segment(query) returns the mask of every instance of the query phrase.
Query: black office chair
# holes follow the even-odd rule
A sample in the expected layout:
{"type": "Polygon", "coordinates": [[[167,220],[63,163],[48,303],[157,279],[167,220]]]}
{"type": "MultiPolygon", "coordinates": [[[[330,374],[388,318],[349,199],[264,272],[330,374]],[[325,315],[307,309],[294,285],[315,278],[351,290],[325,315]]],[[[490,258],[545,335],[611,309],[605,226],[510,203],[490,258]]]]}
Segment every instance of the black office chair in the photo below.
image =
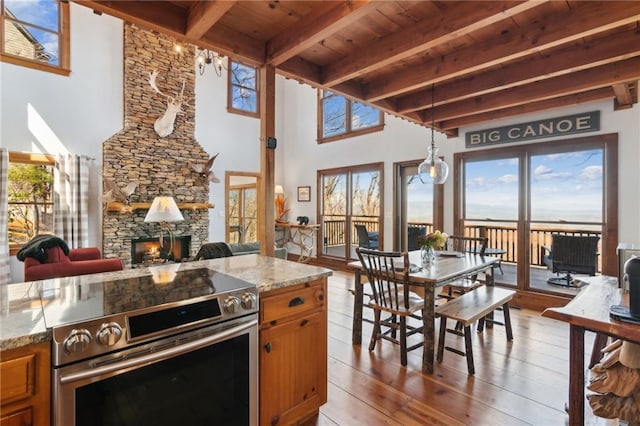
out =
{"type": "Polygon", "coordinates": [[[358,240],[358,247],[361,247],[371,249],[378,249],[378,241],[370,238],[370,235],[365,226],[360,224],[355,224],[358,240]]]}
{"type": "Polygon", "coordinates": [[[552,248],[543,247],[550,254],[543,256],[543,262],[550,270],[558,275],[562,273],[566,275],[561,277],[559,276],[548,278],[547,282],[551,284],[569,287],[574,287],[574,280],[571,274],[584,274],[592,276],[597,273],[598,243],[600,238],[596,236],[573,236],[557,234],[552,234],[552,248]]]}

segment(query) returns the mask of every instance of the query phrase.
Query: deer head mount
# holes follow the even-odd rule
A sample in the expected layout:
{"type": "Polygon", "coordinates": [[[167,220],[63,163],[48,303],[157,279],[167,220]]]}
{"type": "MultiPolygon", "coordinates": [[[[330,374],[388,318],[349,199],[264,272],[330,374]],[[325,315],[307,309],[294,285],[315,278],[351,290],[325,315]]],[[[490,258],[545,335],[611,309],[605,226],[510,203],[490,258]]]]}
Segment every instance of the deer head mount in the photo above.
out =
{"type": "Polygon", "coordinates": [[[164,114],[155,121],[154,126],[155,132],[161,137],[165,137],[173,133],[176,116],[181,110],[182,105],[186,104],[184,96],[185,82],[183,79],[181,91],[175,97],[164,94],[157,86],[156,79],[159,73],[156,69],[149,73],[149,83],[152,88],[167,99],[167,108],[164,114]]]}

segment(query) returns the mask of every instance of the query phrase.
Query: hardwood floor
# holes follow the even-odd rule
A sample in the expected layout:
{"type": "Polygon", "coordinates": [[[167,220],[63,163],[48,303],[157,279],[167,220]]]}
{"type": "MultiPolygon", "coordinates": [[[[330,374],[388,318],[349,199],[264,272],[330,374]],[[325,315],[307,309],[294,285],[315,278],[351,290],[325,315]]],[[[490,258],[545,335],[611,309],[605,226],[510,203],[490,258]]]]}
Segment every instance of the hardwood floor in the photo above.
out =
{"type": "MultiPolygon", "coordinates": [[[[433,375],[421,374],[421,348],[410,353],[407,367],[401,367],[398,347],[389,342],[381,340],[372,353],[367,350],[372,324],[363,323],[363,346],[351,345],[352,297],[348,290],[353,287],[352,274],[336,271],[329,279],[328,403],[321,407],[319,415],[307,421],[305,425],[518,425],[566,425],[568,417],[564,410],[568,389],[568,324],[541,317],[538,311],[511,309],[514,340],[507,343],[504,327],[498,327],[473,336],[473,346],[476,371],[475,377],[468,375],[465,358],[449,352],[445,353],[443,363],[436,363],[433,375]]],[[[446,344],[463,348],[463,339],[449,334],[446,344]]],[[[600,419],[589,419],[591,425],[608,425],[617,424],[600,419]]],[[[593,335],[588,334],[586,361],[588,363],[593,335]]],[[[371,311],[365,308],[365,316],[371,317],[371,311]]]]}

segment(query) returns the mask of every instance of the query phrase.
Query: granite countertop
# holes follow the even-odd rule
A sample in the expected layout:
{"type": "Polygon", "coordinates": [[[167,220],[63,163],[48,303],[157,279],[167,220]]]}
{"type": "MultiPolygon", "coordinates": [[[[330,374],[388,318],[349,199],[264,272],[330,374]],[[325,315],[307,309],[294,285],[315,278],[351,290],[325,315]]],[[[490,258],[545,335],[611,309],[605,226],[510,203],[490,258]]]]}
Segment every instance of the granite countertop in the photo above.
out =
{"type": "Polygon", "coordinates": [[[169,271],[179,265],[180,270],[185,271],[207,268],[256,285],[260,293],[290,286],[332,275],[332,271],[328,269],[255,254],[169,265],[157,266],[146,268],[129,269],[121,271],[12,284],[0,286],[0,351],[51,340],[51,330],[45,326],[42,303],[51,303],[51,299],[40,296],[72,281],[74,285],[82,286],[112,280],[119,280],[151,275],[165,270],[169,271]]]}

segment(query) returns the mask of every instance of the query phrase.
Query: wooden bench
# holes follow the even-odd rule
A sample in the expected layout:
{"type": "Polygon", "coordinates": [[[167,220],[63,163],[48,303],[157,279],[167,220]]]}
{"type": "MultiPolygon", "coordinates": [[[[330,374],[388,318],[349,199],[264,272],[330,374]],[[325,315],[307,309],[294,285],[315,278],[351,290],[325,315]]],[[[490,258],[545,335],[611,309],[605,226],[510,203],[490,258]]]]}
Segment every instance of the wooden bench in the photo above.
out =
{"type": "Polygon", "coordinates": [[[461,356],[466,356],[469,374],[475,374],[471,340],[471,325],[479,319],[478,332],[482,332],[485,321],[489,324],[500,324],[506,327],[507,340],[511,341],[513,338],[508,304],[515,295],[515,291],[505,289],[492,286],[482,286],[435,308],[436,315],[440,317],[440,329],[437,356],[437,361],[442,363],[444,348],[461,356]],[[447,331],[465,338],[465,351],[463,352],[457,349],[445,346],[445,338],[447,331]],[[446,325],[448,318],[457,321],[463,328],[464,332],[454,329],[447,329],[446,325]],[[502,308],[504,316],[504,324],[493,320],[493,313],[497,308],[502,308]]]}

